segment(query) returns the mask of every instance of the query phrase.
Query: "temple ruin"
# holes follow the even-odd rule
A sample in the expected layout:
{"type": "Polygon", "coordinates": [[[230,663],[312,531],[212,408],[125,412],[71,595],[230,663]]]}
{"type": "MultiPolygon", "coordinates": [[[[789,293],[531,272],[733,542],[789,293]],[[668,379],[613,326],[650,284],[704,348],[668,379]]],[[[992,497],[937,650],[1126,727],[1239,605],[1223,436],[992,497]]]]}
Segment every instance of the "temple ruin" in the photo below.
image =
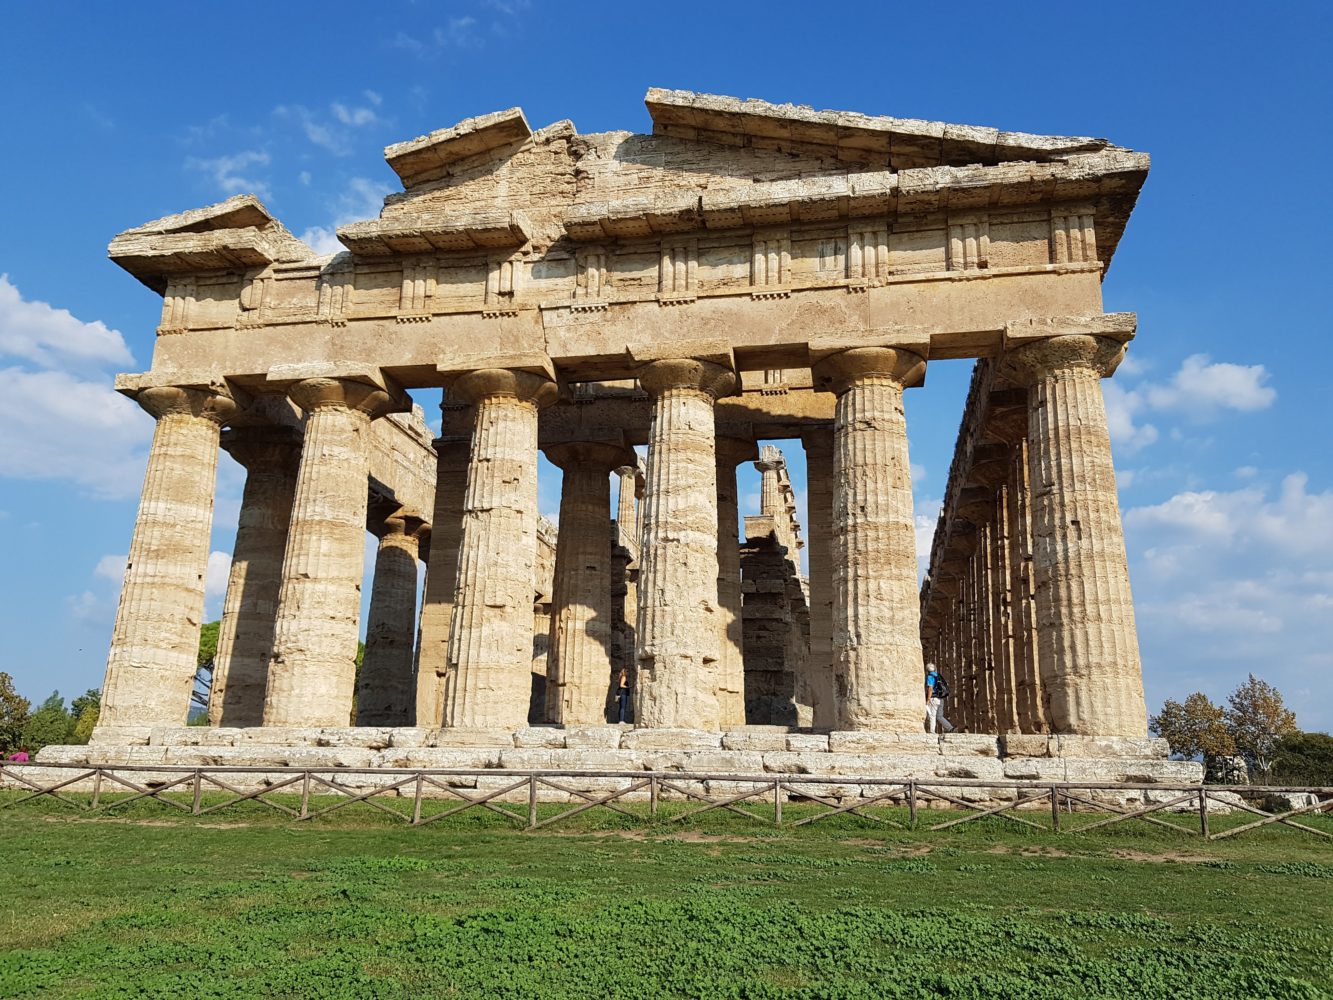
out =
{"type": "Polygon", "coordinates": [[[1148,156],[1100,139],[1046,136],[652,89],[646,97],[652,132],[580,134],[567,120],[534,131],[517,107],[465,121],[384,151],[404,190],[387,196],[380,217],[339,227],[343,252],[320,257],[249,195],[170,216],[117,235],[109,256],[165,300],[151,368],[116,382],[158,420],[106,672],[101,720],[90,753],[160,761],[206,745],[212,759],[282,761],[293,746],[345,748],[378,760],[533,760],[532,752],[608,752],[624,765],[645,751],[706,752],[710,768],[825,767],[903,767],[904,754],[968,757],[972,771],[1133,757],[1136,773],[1172,774],[1163,743],[1147,739],[1140,662],[1102,390],[1136,331],[1133,313],[1104,313],[1100,289],[1149,168],[1148,156]],[[919,581],[903,393],[921,389],[933,362],[978,359],[926,578],[919,581]],[[248,468],[209,715],[212,730],[187,733],[219,446],[248,468]],[[923,733],[923,662],[938,662],[956,692],[951,707],[968,736],[923,733]],[[778,439],[802,442],[809,479],[808,523],[800,526],[778,439]],[[537,514],[538,451],[564,472],[557,532],[537,514]],[[379,537],[361,677],[355,671],[366,529],[379,537]],[[763,471],[760,512],[738,511],[736,468],[750,461],[763,471]],[[441,433],[433,438],[405,390],[443,388],[441,433]],[[618,670],[631,675],[632,724],[613,725],[618,670]],[[424,599],[416,608],[417,563],[425,564],[424,599]]]}

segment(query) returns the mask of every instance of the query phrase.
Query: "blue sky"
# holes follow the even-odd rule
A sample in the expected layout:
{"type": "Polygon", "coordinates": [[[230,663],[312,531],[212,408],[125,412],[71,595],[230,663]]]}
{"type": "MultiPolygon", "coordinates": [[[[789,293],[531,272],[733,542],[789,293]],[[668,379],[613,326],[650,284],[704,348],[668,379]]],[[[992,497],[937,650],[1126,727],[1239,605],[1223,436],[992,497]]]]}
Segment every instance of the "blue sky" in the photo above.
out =
{"type": "MultiPolygon", "coordinates": [[[[1241,5],[1228,3],[863,5],[853,10],[798,4],[656,6],[588,2],[574,7],[537,0],[459,0],[449,3],[36,4],[10,7],[0,46],[0,95],[7,138],[0,171],[0,539],[5,598],[0,604],[0,665],[32,699],[99,686],[152,420],[109,390],[113,373],[148,368],[161,300],[105,259],[114,233],[162,215],[254,190],[294,233],[325,247],[337,223],[373,216],[395,181],[381,148],[477,114],[520,104],[535,127],[569,117],[582,132],[651,127],[641,99],[651,85],[1042,133],[1102,136],[1153,155],[1153,169],[1104,285],[1107,310],[1137,310],[1140,334],[1122,371],[1107,385],[1150,707],[1198,688],[1220,699],[1251,671],[1279,685],[1306,728],[1333,727],[1333,416],[1328,406],[1328,346],[1333,320],[1319,249],[1333,220],[1329,193],[1333,76],[1326,50],[1333,23],[1328,4],[1241,5]]],[[[967,362],[937,362],[907,403],[923,547],[942,495],[968,374],[967,362]]],[[[222,457],[208,611],[218,613],[242,483],[241,469],[222,457]]],[[[557,513],[560,473],[541,463],[543,511],[557,513]]],[[[806,490],[799,447],[787,447],[801,501],[806,490]]],[[[743,504],[758,503],[753,472],[742,482],[743,504]]]]}

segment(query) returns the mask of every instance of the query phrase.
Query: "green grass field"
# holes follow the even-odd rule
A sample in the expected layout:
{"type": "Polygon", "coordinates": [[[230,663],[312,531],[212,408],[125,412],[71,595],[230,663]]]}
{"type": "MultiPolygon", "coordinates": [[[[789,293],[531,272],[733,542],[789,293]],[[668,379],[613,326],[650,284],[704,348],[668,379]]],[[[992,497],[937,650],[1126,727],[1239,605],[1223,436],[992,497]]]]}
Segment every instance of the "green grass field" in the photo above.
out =
{"type": "Polygon", "coordinates": [[[882,998],[887,997],[1122,998],[1325,997],[1333,990],[1333,843],[1292,830],[1270,829],[1213,844],[1133,822],[1091,835],[1040,834],[994,818],[941,834],[892,830],[850,815],[783,831],[724,814],[673,824],[669,806],[655,824],[592,812],[553,832],[524,833],[476,810],[415,830],[362,805],[299,825],[252,804],[197,819],[145,801],[105,818],[84,818],[58,803],[33,802],[0,813],[0,997],[527,998],[882,998]]]}

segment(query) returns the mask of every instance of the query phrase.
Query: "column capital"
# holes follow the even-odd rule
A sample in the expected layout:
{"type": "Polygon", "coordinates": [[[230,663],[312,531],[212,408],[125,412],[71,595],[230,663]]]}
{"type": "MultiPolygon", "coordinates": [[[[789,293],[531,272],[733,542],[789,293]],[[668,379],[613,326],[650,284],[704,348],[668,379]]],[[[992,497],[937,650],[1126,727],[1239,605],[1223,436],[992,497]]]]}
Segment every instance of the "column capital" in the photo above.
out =
{"type": "Polygon", "coordinates": [[[902,388],[914,387],[923,384],[926,365],[925,358],[914,352],[896,347],[857,347],[839,351],[821,358],[812,365],[812,371],[817,387],[841,396],[859,382],[874,379],[887,379],[902,388]]]}
{"type": "Polygon", "coordinates": [[[738,385],[737,375],[730,367],[697,358],[655,360],[648,362],[637,369],[636,375],[642,388],[655,398],[672,389],[691,389],[708,395],[714,400],[731,395],[738,385]]]}
{"type": "Polygon", "coordinates": [[[1111,375],[1124,357],[1127,347],[1126,343],[1109,338],[1082,334],[1058,336],[1022,345],[1005,352],[1000,368],[1002,374],[1027,387],[1060,372],[1090,372],[1101,378],[1111,375]]]}
{"type": "Polygon", "coordinates": [[[378,534],[381,540],[390,537],[402,537],[410,539],[415,539],[419,542],[424,534],[429,534],[429,522],[419,515],[406,510],[400,511],[383,519],[382,524],[382,532],[378,534]]]}
{"type": "Polygon", "coordinates": [[[379,386],[356,379],[337,377],[315,377],[295,382],[287,390],[290,398],[308,414],[324,409],[350,409],[366,414],[372,419],[382,416],[396,409],[396,402],[392,394],[379,386]]]}
{"type": "Polygon", "coordinates": [[[756,460],[759,453],[756,442],[748,439],[729,436],[718,436],[715,441],[716,464],[720,467],[730,466],[734,467],[743,462],[756,460]]]}
{"type": "Polygon", "coordinates": [[[635,457],[632,450],[620,444],[609,442],[587,441],[550,445],[543,449],[546,456],[553,464],[565,471],[581,467],[586,467],[607,473],[625,468],[633,469],[631,463],[635,457]]]}
{"type": "Polygon", "coordinates": [[[502,368],[483,368],[464,373],[452,381],[447,388],[451,401],[475,404],[486,398],[505,397],[532,404],[539,408],[554,402],[559,394],[556,383],[546,375],[522,370],[502,368]]]}
{"type": "Polygon", "coordinates": [[[222,427],[238,412],[239,406],[223,386],[205,388],[165,385],[144,388],[135,393],[133,397],[142,408],[157,419],[170,415],[183,415],[207,419],[222,427]]]}
{"type": "Polygon", "coordinates": [[[300,430],[294,427],[276,426],[247,426],[229,428],[220,435],[220,446],[234,459],[247,469],[294,464],[299,461],[302,438],[300,430]]]}

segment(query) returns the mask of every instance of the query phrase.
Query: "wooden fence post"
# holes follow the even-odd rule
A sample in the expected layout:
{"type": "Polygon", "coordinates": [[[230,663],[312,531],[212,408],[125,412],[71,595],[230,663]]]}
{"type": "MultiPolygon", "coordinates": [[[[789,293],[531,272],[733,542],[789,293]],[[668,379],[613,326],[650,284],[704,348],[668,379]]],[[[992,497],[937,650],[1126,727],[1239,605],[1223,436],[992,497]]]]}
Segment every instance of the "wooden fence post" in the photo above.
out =
{"type": "Polygon", "coordinates": [[[422,812],[423,786],[424,780],[422,774],[417,773],[415,782],[414,801],[412,821],[412,825],[420,825],[422,812]]]}
{"type": "Polygon", "coordinates": [[[909,828],[915,828],[917,821],[917,810],[916,787],[914,780],[909,779],[908,784],[909,828]]]}
{"type": "Polygon", "coordinates": [[[773,787],[774,791],[774,823],[775,827],[780,827],[782,823],[782,784],[781,779],[775,779],[773,787]]]}
{"type": "Polygon", "coordinates": [[[650,777],[650,817],[655,818],[658,813],[660,792],[657,775],[653,773],[650,777]]]}
{"type": "Polygon", "coordinates": [[[535,774],[530,774],[528,786],[528,828],[533,829],[537,826],[538,820],[537,797],[537,779],[535,774]]]}
{"type": "Polygon", "coordinates": [[[309,818],[310,780],[310,772],[307,770],[303,772],[302,790],[300,808],[299,819],[303,820],[309,818]]]}
{"type": "Polygon", "coordinates": [[[1205,841],[1209,839],[1209,829],[1208,810],[1207,806],[1208,800],[1208,793],[1201,787],[1199,790],[1199,806],[1200,828],[1202,837],[1205,841]]]}
{"type": "Polygon", "coordinates": [[[90,809],[95,810],[99,808],[103,777],[103,769],[99,767],[95,769],[94,788],[90,809]]]}
{"type": "Polygon", "coordinates": [[[199,815],[201,807],[202,787],[201,773],[199,769],[195,769],[193,778],[192,815],[199,815]]]}
{"type": "Polygon", "coordinates": [[[1052,830],[1058,832],[1060,829],[1059,800],[1058,789],[1053,784],[1050,788],[1050,793],[1052,824],[1052,830]]]}

